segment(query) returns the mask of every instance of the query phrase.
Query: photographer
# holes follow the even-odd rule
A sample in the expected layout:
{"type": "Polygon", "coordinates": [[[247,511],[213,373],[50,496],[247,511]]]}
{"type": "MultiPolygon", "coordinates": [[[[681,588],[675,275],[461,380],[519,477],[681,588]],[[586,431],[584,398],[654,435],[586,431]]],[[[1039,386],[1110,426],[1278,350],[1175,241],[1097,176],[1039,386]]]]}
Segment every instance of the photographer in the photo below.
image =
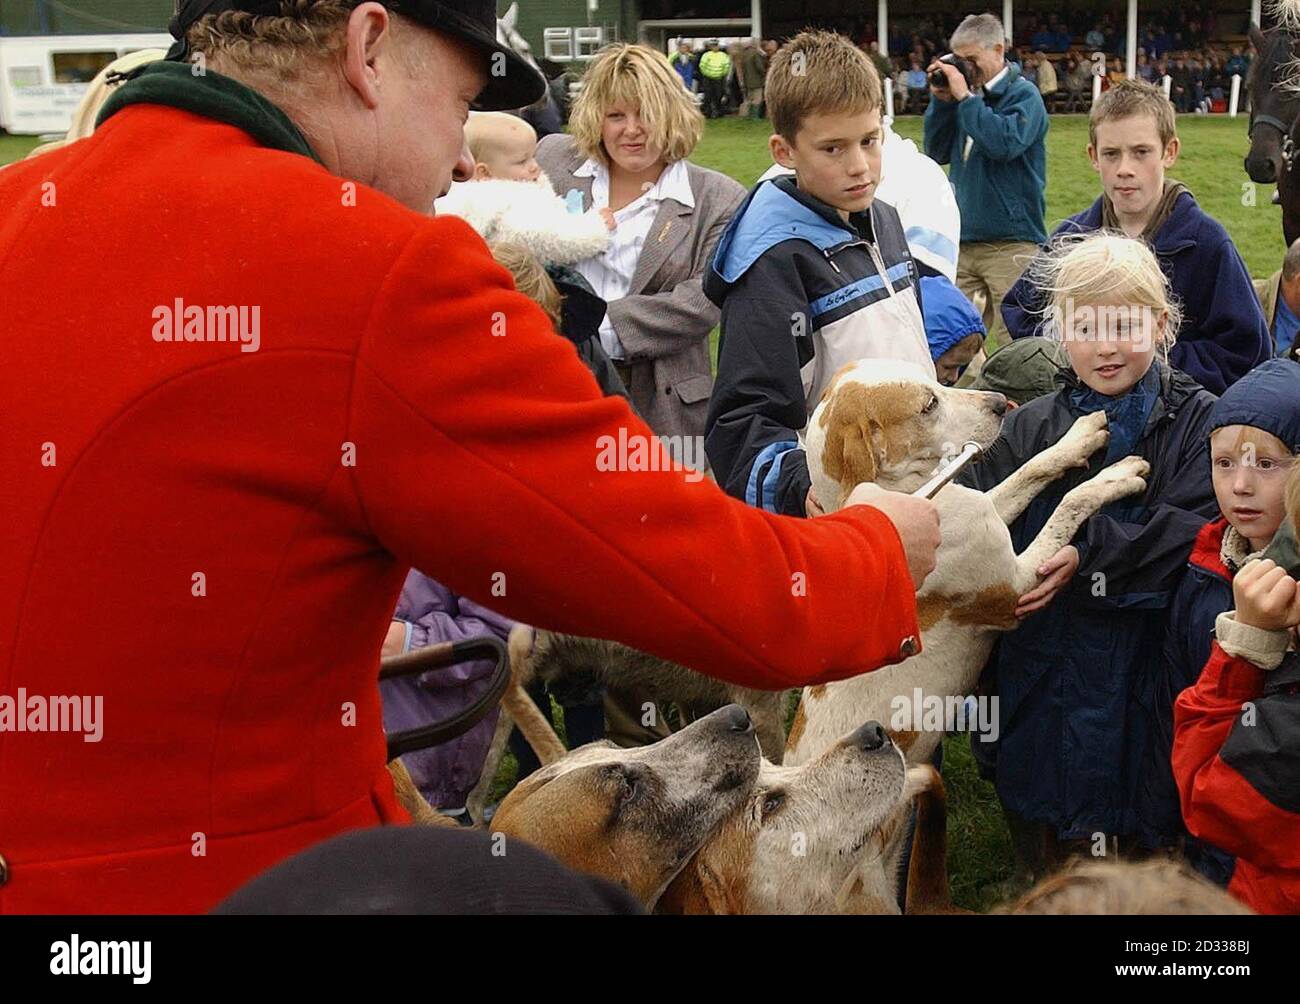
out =
{"type": "Polygon", "coordinates": [[[961,213],[961,242],[956,285],[971,299],[978,290],[984,297],[984,319],[989,335],[985,350],[990,355],[1007,339],[1000,313],[1001,301],[1031,256],[1046,239],[1045,206],[1047,113],[1038,89],[1022,77],[1018,66],[1005,62],[1005,37],[1001,21],[991,14],[968,15],[951,35],[951,54],[929,64],[931,100],[924,117],[924,152],[941,164],[950,164],[949,176],[961,213]]]}

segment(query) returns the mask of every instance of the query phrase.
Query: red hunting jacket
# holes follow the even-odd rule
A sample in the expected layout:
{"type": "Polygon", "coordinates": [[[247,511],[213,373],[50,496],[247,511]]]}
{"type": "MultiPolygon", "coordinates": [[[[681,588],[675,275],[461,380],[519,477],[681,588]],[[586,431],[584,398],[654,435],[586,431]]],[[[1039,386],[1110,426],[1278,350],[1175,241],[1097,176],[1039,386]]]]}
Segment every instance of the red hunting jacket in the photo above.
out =
{"type": "Polygon", "coordinates": [[[771,516],[674,472],[597,470],[602,436],[651,435],[620,399],[604,397],[573,351],[460,220],[427,218],[327,172],[284,116],[248,89],[211,73],[194,85],[219,88],[217,119],[167,103],[125,103],[89,139],[0,171],[0,399],[0,698],[102,697],[101,733],[0,730],[0,912],[200,912],[276,861],[343,830],[405,819],[387,777],[376,674],[379,649],[408,566],[525,623],[618,640],[749,686],[774,689],[843,678],[897,661],[916,629],[914,590],[896,532],[880,511],[862,508],[808,521],[771,516]],[[246,341],[159,340],[173,319],[182,338],[189,307],[245,307],[246,341]]]}

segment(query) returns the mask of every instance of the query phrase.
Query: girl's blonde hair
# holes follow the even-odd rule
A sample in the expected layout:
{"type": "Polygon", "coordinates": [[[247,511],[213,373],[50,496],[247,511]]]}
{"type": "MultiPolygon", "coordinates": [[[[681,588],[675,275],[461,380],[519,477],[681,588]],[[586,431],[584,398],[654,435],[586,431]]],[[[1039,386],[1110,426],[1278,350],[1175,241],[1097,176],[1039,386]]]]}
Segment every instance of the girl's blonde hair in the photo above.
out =
{"type": "Polygon", "coordinates": [[[1284,507],[1293,530],[1300,536],[1300,462],[1293,467],[1288,477],[1284,490],[1284,507]]]}
{"type": "Polygon", "coordinates": [[[1083,235],[1065,235],[1053,241],[1046,251],[1029,263],[1028,272],[1033,285],[1046,293],[1045,314],[1057,321],[1053,333],[1058,340],[1065,340],[1060,321],[1069,318],[1073,304],[1094,304],[1104,300],[1128,307],[1149,309],[1154,316],[1166,315],[1162,345],[1166,358],[1182,320],[1181,308],[1153,252],[1143,241],[1115,231],[1100,230],[1083,235]]]}
{"type": "Polygon", "coordinates": [[[512,274],[517,290],[539,305],[551,321],[557,333],[561,328],[563,298],[538,258],[523,245],[506,241],[489,242],[489,248],[495,260],[512,274]]]}
{"type": "Polygon", "coordinates": [[[607,112],[618,103],[637,108],[649,131],[649,145],[660,148],[669,164],[687,158],[700,140],[703,130],[703,117],[693,98],[662,54],[646,46],[620,43],[602,49],[588,68],[570,117],[569,128],[581,152],[608,165],[611,161],[602,144],[602,126],[607,112]]]}

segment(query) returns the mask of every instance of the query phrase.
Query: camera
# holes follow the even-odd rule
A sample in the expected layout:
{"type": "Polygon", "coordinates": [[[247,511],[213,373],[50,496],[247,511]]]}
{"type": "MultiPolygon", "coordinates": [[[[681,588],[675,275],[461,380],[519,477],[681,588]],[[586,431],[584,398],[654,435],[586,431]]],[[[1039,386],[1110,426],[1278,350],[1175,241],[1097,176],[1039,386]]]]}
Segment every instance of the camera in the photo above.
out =
{"type": "MultiPolygon", "coordinates": [[[[970,60],[952,53],[948,53],[940,57],[937,61],[950,64],[956,67],[964,79],[968,88],[974,89],[976,77],[978,72],[976,67],[970,60]]],[[[929,74],[929,83],[937,89],[948,89],[948,80],[944,73],[937,69],[929,74]]]]}

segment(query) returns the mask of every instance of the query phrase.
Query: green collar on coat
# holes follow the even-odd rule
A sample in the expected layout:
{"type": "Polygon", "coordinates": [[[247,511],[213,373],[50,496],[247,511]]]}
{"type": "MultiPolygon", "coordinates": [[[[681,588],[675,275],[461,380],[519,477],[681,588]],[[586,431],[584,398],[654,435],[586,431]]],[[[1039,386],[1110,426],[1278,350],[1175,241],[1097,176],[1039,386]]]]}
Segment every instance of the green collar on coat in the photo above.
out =
{"type": "Polygon", "coordinates": [[[137,104],[160,104],[184,110],[240,128],[264,146],[302,155],[322,163],[298,128],[281,109],[248,86],[230,77],[208,70],[196,75],[190,63],[156,62],[147,65],[113,92],[98,115],[96,128],[126,106],[137,104]]]}

